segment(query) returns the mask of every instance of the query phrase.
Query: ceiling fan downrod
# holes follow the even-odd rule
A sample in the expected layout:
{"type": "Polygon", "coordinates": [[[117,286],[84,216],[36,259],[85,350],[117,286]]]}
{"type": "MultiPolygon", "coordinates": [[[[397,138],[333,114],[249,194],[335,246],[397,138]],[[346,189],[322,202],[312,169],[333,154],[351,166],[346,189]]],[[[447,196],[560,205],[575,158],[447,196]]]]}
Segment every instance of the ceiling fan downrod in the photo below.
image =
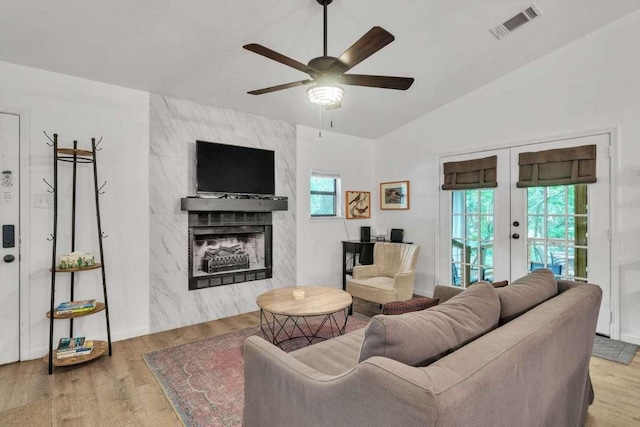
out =
{"type": "Polygon", "coordinates": [[[324,35],[323,40],[323,56],[327,57],[328,47],[327,43],[328,21],[328,11],[327,6],[332,3],[333,0],[317,0],[318,3],[323,6],[324,26],[323,24],[324,32],[323,30],[324,35]]]}

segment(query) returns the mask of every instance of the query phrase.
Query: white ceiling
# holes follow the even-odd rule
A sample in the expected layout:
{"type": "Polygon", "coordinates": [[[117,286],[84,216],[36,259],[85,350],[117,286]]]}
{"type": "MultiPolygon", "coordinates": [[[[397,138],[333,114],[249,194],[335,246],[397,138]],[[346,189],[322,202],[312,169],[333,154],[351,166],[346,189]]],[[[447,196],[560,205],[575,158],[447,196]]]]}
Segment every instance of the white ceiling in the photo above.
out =
{"type": "MultiPolygon", "coordinates": [[[[305,74],[242,49],[243,45],[254,41],[304,63],[322,54],[322,9],[315,0],[102,0],[0,0],[0,60],[253,113],[314,127],[319,127],[319,109],[307,100],[304,86],[259,96],[247,95],[247,91],[308,78],[305,74]]],[[[353,73],[415,77],[416,81],[407,92],[346,86],[343,107],[333,113],[334,131],[371,138],[385,134],[640,7],[638,0],[535,0],[543,15],[499,42],[487,30],[532,4],[530,0],[335,0],[329,7],[329,55],[338,56],[373,26],[379,25],[395,35],[395,41],[354,68],[353,73]]],[[[329,112],[323,113],[323,128],[328,126],[329,112]]]]}

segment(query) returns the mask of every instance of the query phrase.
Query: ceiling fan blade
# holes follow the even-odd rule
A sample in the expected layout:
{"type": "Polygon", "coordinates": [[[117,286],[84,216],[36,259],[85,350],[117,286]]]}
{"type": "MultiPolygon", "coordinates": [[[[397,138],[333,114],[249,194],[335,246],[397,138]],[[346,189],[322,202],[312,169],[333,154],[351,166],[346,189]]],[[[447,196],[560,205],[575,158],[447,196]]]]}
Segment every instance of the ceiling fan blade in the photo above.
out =
{"type": "Polygon", "coordinates": [[[243,48],[288,66],[303,72],[307,73],[317,71],[313,69],[307,65],[290,58],[272,50],[263,46],[258,44],[253,43],[242,46],[243,48]]]}
{"type": "Polygon", "coordinates": [[[414,83],[414,78],[370,75],[344,74],[336,82],[340,84],[360,86],[383,88],[401,90],[407,90],[414,83]]]}
{"type": "Polygon", "coordinates": [[[343,73],[352,68],[390,43],[394,40],[394,36],[379,26],[376,26],[371,29],[340,56],[336,62],[330,67],[330,71],[334,72],[343,73]]]}
{"type": "Polygon", "coordinates": [[[300,81],[279,85],[275,86],[257,90],[249,91],[248,94],[259,95],[272,92],[304,85],[311,83],[314,80],[308,79],[300,81]]]}

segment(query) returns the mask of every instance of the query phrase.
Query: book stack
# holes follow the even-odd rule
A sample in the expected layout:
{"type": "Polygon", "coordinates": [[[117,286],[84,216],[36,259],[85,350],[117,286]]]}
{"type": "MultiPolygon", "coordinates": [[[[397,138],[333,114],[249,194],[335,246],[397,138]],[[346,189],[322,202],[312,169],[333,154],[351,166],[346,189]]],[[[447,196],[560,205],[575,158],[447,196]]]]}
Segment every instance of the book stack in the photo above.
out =
{"type": "Polygon", "coordinates": [[[56,307],[55,312],[56,315],[61,315],[81,313],[91,311],[95,309],[96,305],[95,299],[91,299],[89,300],[63,302],[56,307]]]}
{"type": "Polygon", "coordinates": [[[81,356],[87,355],[91,353],[93,349],[93,341],[86,341],[84,337],[74,337],[70,338],[61,338],[57,350],[57,359],[62,359],[81,356]]]}

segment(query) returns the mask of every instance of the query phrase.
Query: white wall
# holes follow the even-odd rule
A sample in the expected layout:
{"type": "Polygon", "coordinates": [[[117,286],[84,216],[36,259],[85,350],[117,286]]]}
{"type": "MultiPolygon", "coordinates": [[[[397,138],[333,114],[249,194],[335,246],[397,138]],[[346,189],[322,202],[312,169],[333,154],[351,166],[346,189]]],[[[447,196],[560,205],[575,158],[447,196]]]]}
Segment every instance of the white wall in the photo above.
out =
{"type": "Polygon", "coordinates": [[[345,135],[323,130],[321,138],[317,129],[297,125],[297,191],[298,195],[297,216],[297,249],[298,269],[297,282],[302,285],[316,285],[342,287],[342,240],[360,240],[360,226],[373,226],[376,222],[374,205],[380,204],[374,172],[375,154],[375,144],[372,140],[345,135]],[[344,204],[345,191],[370,191],[372,198],[372,218],[362,220],[330,219],[310,218],[310,173],[312,169],[332,171],[340,173],[342,185],[340,197],[341,204],[344,204]]]}
{"type": "MultiPolygon", "coordinates": [[[[613,260],[613,267],[620,272],[622,339],[640,344],[640,227],[637,222],[640,212],[640,48],[640,12],[636,12],[522,68],[379,139],[377,143],[376,166],[378,180],[394,179],[412,179],[411,210],[405,213],[380,213],[381,221],[394,215],[407,231],[408,238],[422,245],[423,251],[418,270],[420,281],[419,286],[431,290],[435,282],[435,247],[436,205],[438,192],[436,153],[470,150],[540,137],[557,135],[619,125],[619,150],[616,154],[617,162],[613,169],[618,182],[617,227],[615,239],[619,244],[619,258],[613,260]]],[[[517,42],[508,38],[499,43],[517,42]]]]}
{"type": "MultiPolygon", "coordinates": [[[[0,62],[0,108],[9,106],[28,110],[30,119],[30,170],[22,170],[21,175],[29,174],[31,207],[29,211],[30,222],[22,225],[29,234],[29,240],[23,243],[23,256],[29,257],[29,282],[21,286],[21,298],[28,298],[28,312],[23,315],[25,333],[21,360],[42,357],[48,350],[49,321],[44,315],[49,309],[50,287],[51,243],[46,240],[52,231],[53,208],[35,208],[34,199],[47,193],[43,178],[53,183],[52,150],[43,132],[60,134],[60,147],[71,146],[74,139],[79,140],[79,148],[90,149],[90,137],[103,137],[98,163],[99,181],[108,181],[100,200],[103,231],[110,236],[104,242],[106,273],[109,300],[112,338],[118,340],[147,333],[149,321],[148,292],[148,197],[149,98],[147,93],[21,66],[0,62]]],[[[99,254],[91,165],[78,165],[77,250],[99,254]]],[[[71,163],[59,163],[59,230],[58,253],[70,253],[71,163]]],[[[94,298],[103,301],[100,270],[76,274],[76,299],[94,298]]],[[[106,339],[104,313],[75,319],[75,336],[82,335],[95,339],[106,339]]],[[[69,299],[69,275],[57,274],[56,303],[69,299]]],[[[55,339],[68,335],[68,320],[55,322],[55,339]]]]}

